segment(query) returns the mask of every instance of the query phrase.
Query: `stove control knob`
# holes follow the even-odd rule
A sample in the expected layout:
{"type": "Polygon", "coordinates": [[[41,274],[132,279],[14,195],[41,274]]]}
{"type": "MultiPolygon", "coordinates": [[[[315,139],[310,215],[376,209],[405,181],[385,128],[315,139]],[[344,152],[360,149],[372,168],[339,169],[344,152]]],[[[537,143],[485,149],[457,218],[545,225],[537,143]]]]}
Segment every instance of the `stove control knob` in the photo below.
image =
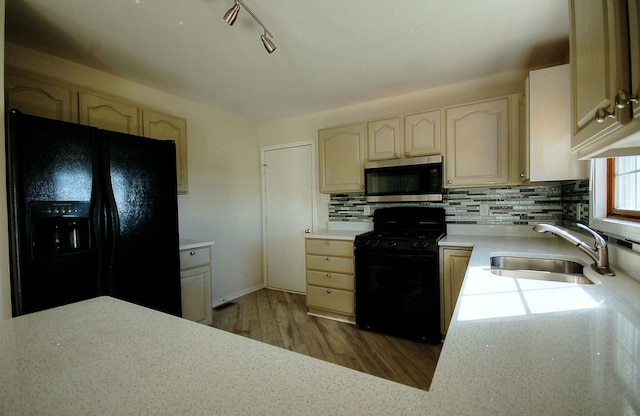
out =
{"type": "Polygon", "coordinates": [[[371,243],[371,247],[375,247],[378,246],[379,242],[378,240],[373,240],[371,243]]]}
{"type": "Polygon", "coordinates": [[[427,242],[423,242],[422,244],[422,248],[425,249],[427,249],[429,245],[429,243],[427,242]]]}
{"type": "Polygon", "coordinates": [[[418,242],[415,241],[411,243],[411,247],[414,248],[418,248],[418,242]]]}
{"type": "Polygon", "coordinates": [[[390,248],[396,248],[397,246],[397,242],[393,241],[389,243],[390,248]]]}

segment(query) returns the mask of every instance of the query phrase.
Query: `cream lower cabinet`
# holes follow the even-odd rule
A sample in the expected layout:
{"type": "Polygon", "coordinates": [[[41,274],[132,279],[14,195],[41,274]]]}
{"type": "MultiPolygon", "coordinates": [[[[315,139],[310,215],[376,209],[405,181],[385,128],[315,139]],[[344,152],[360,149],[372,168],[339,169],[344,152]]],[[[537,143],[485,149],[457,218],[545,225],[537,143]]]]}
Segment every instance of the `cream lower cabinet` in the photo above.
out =
{"type": "Polygon", "coordinates": [[[180,255],[182,303],[182,318],[208,325],[212,324],[212,307],[211,282],[212,278],[211,267],[211,248],[212,242],[198,242],[193,240],[189,240],[185,242],[181,241],[180,255]]]}
{"type": "Polygon", "coordinates": [[[350,323],[355,323],[353,240],[346,240],[306,238],[306,269],[307,291],[307,307],[310,315],[320,316],[350,323]]]}
{"type": "Polygon", "coordinates": [[[364,188],[365,137],[365,124],[359,124],[318,130],[320,192],[328,193],[363,192],[364,188]]]}
{"type": "Polygon", "coordinates": [[[447,332],[456,303],[459,296],[462,285],[466,272],[472,250],[471,248],[440,248],[439,256],[440,266],[440,294],[441,316],[441,331],[443,335],[447,332]]]}

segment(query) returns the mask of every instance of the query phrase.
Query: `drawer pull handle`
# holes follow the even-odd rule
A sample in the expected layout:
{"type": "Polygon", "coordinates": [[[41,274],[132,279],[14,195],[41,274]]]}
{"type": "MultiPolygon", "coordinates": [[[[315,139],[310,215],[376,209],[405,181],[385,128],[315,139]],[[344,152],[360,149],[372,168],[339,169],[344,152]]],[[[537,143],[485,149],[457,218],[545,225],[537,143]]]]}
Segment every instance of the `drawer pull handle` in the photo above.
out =
{"type": "Polygon", "coordinates": [[[193,256],[194,255],[197,253],[194,251],[190,251],[189,255],[193,256]]]}
{"type": "Polygon", "coordinates": [[[326,277],[327,276],[329,278],[332,276],[331,273],[327,273],[326,277]]]}
{"type": "Polygon", "coordinates": [[[331,289],[327,289],[326,293],[327,292],[329,294],[332,292],[331,289]]]}
{"type": "Polygon", "coordinates": [[[326,241],[325,243],[326,245],[330,245],[332,243],[330,241],[326,241]]]}

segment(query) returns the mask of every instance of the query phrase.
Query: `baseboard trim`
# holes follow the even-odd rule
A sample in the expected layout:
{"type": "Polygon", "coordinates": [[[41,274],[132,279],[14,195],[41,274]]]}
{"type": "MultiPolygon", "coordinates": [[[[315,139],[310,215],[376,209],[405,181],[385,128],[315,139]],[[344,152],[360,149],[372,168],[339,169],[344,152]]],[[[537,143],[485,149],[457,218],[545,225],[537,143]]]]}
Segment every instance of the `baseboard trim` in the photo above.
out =
{"type": "Polygon", "coordinates": [[[238,298],[254,292],[264,288],[267,286],[262,283],[252,287],[227,295],[222,298],[214,299],[212,301],[212,308],[214,308],[238,298]]]}

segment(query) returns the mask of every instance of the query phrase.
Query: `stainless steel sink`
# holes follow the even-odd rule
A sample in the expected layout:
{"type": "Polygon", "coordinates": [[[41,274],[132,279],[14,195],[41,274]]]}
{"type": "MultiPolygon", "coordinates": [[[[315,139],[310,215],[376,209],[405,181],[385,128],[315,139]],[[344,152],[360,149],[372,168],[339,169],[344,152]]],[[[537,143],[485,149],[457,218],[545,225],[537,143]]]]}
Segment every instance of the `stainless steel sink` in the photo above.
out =
{"type": "Polygon", "coordinates": [[[521,278],[539,280],[555,281],[580,284],[593,284],[595,283],[583,274],[583,265],[573,261],[556,259],[527,257],[509,256],[494,256],[490,258],[491,264],[491,271],[494,275],[516,278],[521,278]]]}

